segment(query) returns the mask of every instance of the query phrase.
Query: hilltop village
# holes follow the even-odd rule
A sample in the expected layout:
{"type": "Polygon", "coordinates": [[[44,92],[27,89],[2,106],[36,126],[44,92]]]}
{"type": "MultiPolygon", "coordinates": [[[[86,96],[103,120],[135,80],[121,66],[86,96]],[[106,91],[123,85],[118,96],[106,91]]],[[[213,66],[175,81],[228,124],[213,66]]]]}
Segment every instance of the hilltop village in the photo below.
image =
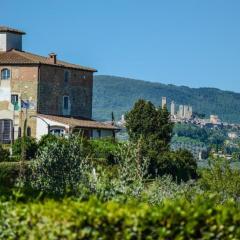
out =
{"type": "MultiPolygon", "coordinates": [[[[234,161],[234,160],[238,161],[240,158],[239,143],[240,145],[240,124],[231,124],[223,121],[216,115],[212,115],[208,118],[204,118],[201,114],[195,113],[193,107],[189,105],[177,105],[173,100],[169,106],[167,100],[167,98],[162,96],[161,106],[162,108],[170,106],[168,110],[169,110],[172,122],[175,123],[174,134],[171,143],[171,147],[173,150],[182,149],[186,149],[190,151],[198,161],[203,161],[207,159],[211,156],[215,158],[219,157],[234,161]]],[[[123,130],[116,135],[121,139],[127,139],[128,137],[126,133],[125,125],[126,123],[124,114],[119,121],[116,121],[116,125],[123,130]]]]}

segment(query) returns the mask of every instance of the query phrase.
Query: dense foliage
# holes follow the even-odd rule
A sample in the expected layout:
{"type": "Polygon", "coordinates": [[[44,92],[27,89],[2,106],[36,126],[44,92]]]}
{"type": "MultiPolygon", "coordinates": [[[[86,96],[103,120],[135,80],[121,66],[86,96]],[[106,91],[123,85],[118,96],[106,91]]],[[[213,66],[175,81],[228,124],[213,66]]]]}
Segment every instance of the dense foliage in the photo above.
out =
{"type": "Polygon", "coordinates": [[[3,148],[3,147],[0,143],[0,162],[6,162],[10,160],[10,154],[8,149],[3,148]]]}
{"type": "Polygon", "coordinates": [[[44,147],[42,146],[36,159],[31,166],[32,176],[30,180],[32,187],[42,192],[50,194],[63,195],[69,192],[75,194],[78,190],[78,185],[80,181],[84,179],[85,169],[90,167],[87,165],[89,164],[88,159],[84,156],[83,145],[81,139],[76,136],[73,136],[68,139],[56,139],[55,142],[50,142],[44,147]]]}
{"type": "Polygon", "coordinates": [[[135,141],[142,137],[147,139],[151,137],[155,137],[155,140],[160,140],[163,151],[168,149],[172,134],[173,125],[170,120],[170,115],[167,109],[165,108],[162,109],[161,107],[156,108],[152,102],[141,99],[134,104],[133,109],[126,114],[126,126],[129,136],[130,140],[135,141]]]}
{"type": "Polygon", "coordinates": [[[27,162],[1,162],[0,165],[0,192],[1,194],[1,190],[11,191],[11,189],[13,189],[17,182],[21,172],[26,172],[29,164],[30,164],[30,162],[26,163],[27,162]]]}
{"type": "MultiPolygon", "coordinates": [[[[230,164],[219,162],[211,162],[210,167],[199,172],[200,179],[185,182],[177,182],[179,174],[186,176],[193,171],[186,168],[185,163],[189,161],[189,152],[183,150],[164,153],[172,156],[165,156],[166,166],[169,166],[169,159],[171,159],[171,172],[167,172],[174,177],[166,176],[150,179],[147,173],[148,165],[147,158],[141,157],[141,141],[118,144],[113,151],[111,146],[112,142],[106,147],[108,140],[97,140],[93,143],[101,147],[104,157],[107,150],[114,153],[115,163],[100,164],[85,153],[91,149],[91,141],[87,144],[81,137],[73,136],[68,139],[59,138],[54,141],[47,141],[41,146],[36,160],[23,162],[26,167],[24,173],[32,173],[25,178],[26,182],[19,183],[22,179],[17,179],[21,172],[22,162],[16,163],[0,163],[0,239],[23,239],[27,237],[31,239],[39,239],[43,237],[49,239],[217,239],[238,239],[240,235],[238,225],[240,224],[239,205],[240,194],[239,190],[240,178],[240,170],[230,168],[230,164]],[[14,192],[8,191],[5,196],[1,186],[10,186],[14,192]],[[24,191],[27,187],[31,187],[28,191],[24,191]],[[13,186],[17,181],[18,185],[13,186]]],[[[196,163],[189,163],[190,167],[196,163]]]]}
{"type": "Polygon", "coordinates": [[[160,206],[152,206],[148,204],[134,201],[129,201],[126,203],[111,201],[104,203],[94,199],[87,202],[80,202],[67,199],[60,202],[51,200],[40,203],[16,204],[12,202],[6,203],[0,203],[0,239],[26,239],[24,238],[32,239],[57,239],[122,239],[191,239],[240,239],[240,215],[238,207],[231,201],[221,205],[216,204],[213,198],[206,199],[202,197],[198,197],[191,202],[182,199],[178,199],[170,201],[166,201],[160,206]]]}
{"type": "Polygon", "coordinates": [[[200,88],[196,89],[182,86],[166,85],[165,84],[142,81],[125,78],[110,76],[95,76],[94,79],[93,108],[94,118],[104,120],[111,120],[111,112],[115,112],[116,119],[120,119],[121,115],[130,110],[136,101],[140,98],[149,100],[156,105],[159,105],[161,100],[161,96],[166,96],[169,101],[173,100],[179,104],[192,105],[194,112],[202,113],[209,117],[210,114],[216,114],[225,121],[234,122],[240,122],[240,106],[239,104],[240,94],[232,92],[211,88],[200,88]]]}
{"type": "Polygon", "coordinates": [[[29,159],[35,158],[37,151],[38,146],[35,139],[30,137],[23,137],[14,141],[14,143],[12,147],[12,151],[13,155],[20,159],[22,158],[22,151],[26,152],[24,153],[26,160],[31,160],[29,159]]]}
{"type": "MultiPolygon", "coordinates": [[[[50,135],[45,136],[37,143],[32,139],[24,139],[25,148],[29,161],[22,159],[18,162],[0,162],[0,239],[7,239],[81,239],[240,239],[240,232],[238,226],[240,222],[239,206],[240,196],[240,170],[230,166],[230,162],[223,160],[211,160],[207,168],[197,170],[197,163],[189,151],[181,149],[174,151],[170,149],[173,125],[170,121],[167,109],[156,108],[152,103],[140,99],[126,117],[130,141],[118,142],[112,138],[89,140],[80,135],[71,135],[67,138],[57,137],[50,135]]],[[[202,136],[201,141],[209,137],[209,132],[193,128],[186,131],[180,128],[178,132],[180,136],[175,132],[175,137],[197,141],[198,136],[202,136]]],[[[14,154],[22,156],[22,139],[14,143],[14,154]]]]}
{"type": "Polygon", "coordinates": [[[174,149],[184,148],[191,151],[197,159],[200,151],[203,158],[207,158],[211,152],[222,153],[227,155],[231,155],[232,160],[239,161],[240,157],[239,139],[231,139],[227,134],[233,132],[237,135],[239,134],[239,129],[235,126],[220,126],[212,128],[205,126],[198,126],[193,124],[187,123],[188,124],[183,123],[175,124],[173,132],[173,137],[171,141],[171,148],[174,149]]]}
{"type": "Polygon", "coordinates": [[[229,163],[222,159],[217,159],[219,160],[214,160],[210,161],[209,166],[209,168],[202,171],[201,173],[201,177],[199,181],[203,190],[206,192],[213,192],[218,193],[219,198],[220,196],[221,201],[225,201],[230,198],[236,200],[234,201],[239,201],[240,199],[240,170],[235,168],[232,168],[229,163]]]}
{"type": "Polygon", "coordinates": [[[151,102],[143,100],[138,100],[135,104],[132,110],[126,114],[126,128],[131,142],[138,142],[140,150],[140,155],[148,159],[149,163],[148,173],[153,177],[162,176],[168,174],[172,175],[175,180],[182,181],[182,180],[186,181],[196,177],[196,173],[197,165],[191,153],[185,150],[179,150],[176,152],[170,151],[170,143],[172,136],[173,125],[170,119],[170,114],[166,108],[156,108],[151,102]]]}
{"type": "Polygon", "coordinates": [[[116,159],[116,153],[118,149],[119,143],[115,140],[111,138],[105,138],[105,139],[98,140],[100,139],[93,139],[89,141],[89,145],[88,150],[89,156],[90,154],[92,158],[97,159],[100,161],[110,164],[115,164],[117,160],[116,159]]]}

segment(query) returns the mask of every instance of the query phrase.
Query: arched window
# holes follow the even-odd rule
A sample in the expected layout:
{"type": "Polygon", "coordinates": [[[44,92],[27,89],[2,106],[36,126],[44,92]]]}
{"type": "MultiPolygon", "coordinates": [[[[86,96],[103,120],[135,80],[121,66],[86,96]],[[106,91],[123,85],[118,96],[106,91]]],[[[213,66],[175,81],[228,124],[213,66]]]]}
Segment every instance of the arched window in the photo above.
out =
{"type": "Polygon", "coordinates": [[[31,137],[31,128],[29,127],[27,127],[27,136],[30,137],[31,137]]]}
{"type": "Polygon", "coordinates": [[[18,138],[21,138],[21,127],[19,127],[18,130],[18,138]]]}
{"type": "Polygon", "coordinates": [[[1,78],[2,80],[6,80],[10,78],[10,70],[6,68],[5,68],[1,70],[1,78]]]}

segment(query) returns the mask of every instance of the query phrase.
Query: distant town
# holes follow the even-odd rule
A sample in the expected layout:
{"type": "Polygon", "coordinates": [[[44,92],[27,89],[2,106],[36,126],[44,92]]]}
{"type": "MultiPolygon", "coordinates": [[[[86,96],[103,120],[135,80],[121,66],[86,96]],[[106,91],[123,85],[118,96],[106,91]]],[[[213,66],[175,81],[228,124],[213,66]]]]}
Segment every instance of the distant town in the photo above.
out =
{"type": "MultiPolygon", "coordinates": [[[[227,127],[239,128],[240,130],[240,124],[232,124],[225,122],[221,121],[221,119],[216,115],[212,114],[207,118],[200,117],[201,114],[195,114],[193,110],[193,106],[189,105],[178,104],[173,100],[172,100],[170,105],[170,109],[168,109],[171,114],[171,118],[172,122],[177,123],[190,123],[195,124],[201,126],[205,126],[210,128],[212,127],[216,128],[217,127],[227,127]]],[[[125,123],[125,116],[123,113],[120,120],[116,122],[117,125],[121,127],[121,126],[124,127],[125,123]]],[[[166,106],[168,106],[166,97],[162,97],[162,100],[161,105],[163,109],[166,106]]],[[[236,134],[232,133],[230,134],[231,138],[234,138],[239,137],[236,134]]]]}
{"type": "MultiPolygon", "coordinates": [[[[175,123],[175,128],[174,135],[172,140],[171,147],[173,150],[182,149],[186,149],[190,151],[198,161],[206,160],[209,156],[217,158],[220,157],[229,160],[239,160],[240,156],[240,153],[236,152],[239,147],[240,141],[240,124],[231,124],[227,122],[223,122],[218,116],[219,115],[212,114],[207,118],[203,117],[202,114],[198,114],[194,113],[194,108],[190,105],[178,104],[172,99],[168,105],[168,98],[163,96],[161,100],[161,106],[162,108],[170,106],[169,113],[170,111],[171,121],[175,123]],[[203,137],[202,135],[207,135],[203,137]]],[[[123,130],[117,134],[120,139],[127,139],[128,137],[126,133],[125,124],[125,115],[122,115],[120,120],[116,121],[115,125],[121,128],[123,130]]]]}

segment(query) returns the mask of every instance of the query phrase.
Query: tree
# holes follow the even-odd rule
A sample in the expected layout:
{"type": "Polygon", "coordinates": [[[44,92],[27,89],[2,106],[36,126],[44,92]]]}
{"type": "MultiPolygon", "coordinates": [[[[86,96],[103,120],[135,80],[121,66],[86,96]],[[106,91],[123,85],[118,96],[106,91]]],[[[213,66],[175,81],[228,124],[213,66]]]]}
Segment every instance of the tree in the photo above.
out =
{"type": "Polygon", "coordinates": [[[169,151],[169,145],[171,140],[173,127],[173,123],[171,122],[170,115],[166,107],[162,109],[161,107],[157,108],[149,101],[146,101],[141,99],[136,102],[132,110],[126,114],[126,127],[129,135],[130,141],[135,142],[135,143],[141,139],[142,139],[141,144],[143,157],[147,157],[149,160],[149,172],[151,175],[155,175],[157,171],[159,164],[157,163],[159,158],[164,152],[169,151]]]}
{"type": "Polygon", "coordinates": [[[156,133],[156,128],[157,112],[155,107],[150,101],[146,101],[141,99],[140,100],[136,102],[132,110],[126,114],[126,126],[130,140],[136,142],[142,136],[148,136],[154,133],[156,133]]]}
{"type": "Polygon", "coordinates": [[[156,108],[151,102],[140,99],[135,104],[132,110],[126,114],[126,127],[131,141],[137,142],[141,136],[146,137],[154,135],[158,138],[162,140],[165,146],[166,146],[170,143],[173,129],[173,124],[170,119],[170,115],[166,107],[162,108],[156,108]]]}

